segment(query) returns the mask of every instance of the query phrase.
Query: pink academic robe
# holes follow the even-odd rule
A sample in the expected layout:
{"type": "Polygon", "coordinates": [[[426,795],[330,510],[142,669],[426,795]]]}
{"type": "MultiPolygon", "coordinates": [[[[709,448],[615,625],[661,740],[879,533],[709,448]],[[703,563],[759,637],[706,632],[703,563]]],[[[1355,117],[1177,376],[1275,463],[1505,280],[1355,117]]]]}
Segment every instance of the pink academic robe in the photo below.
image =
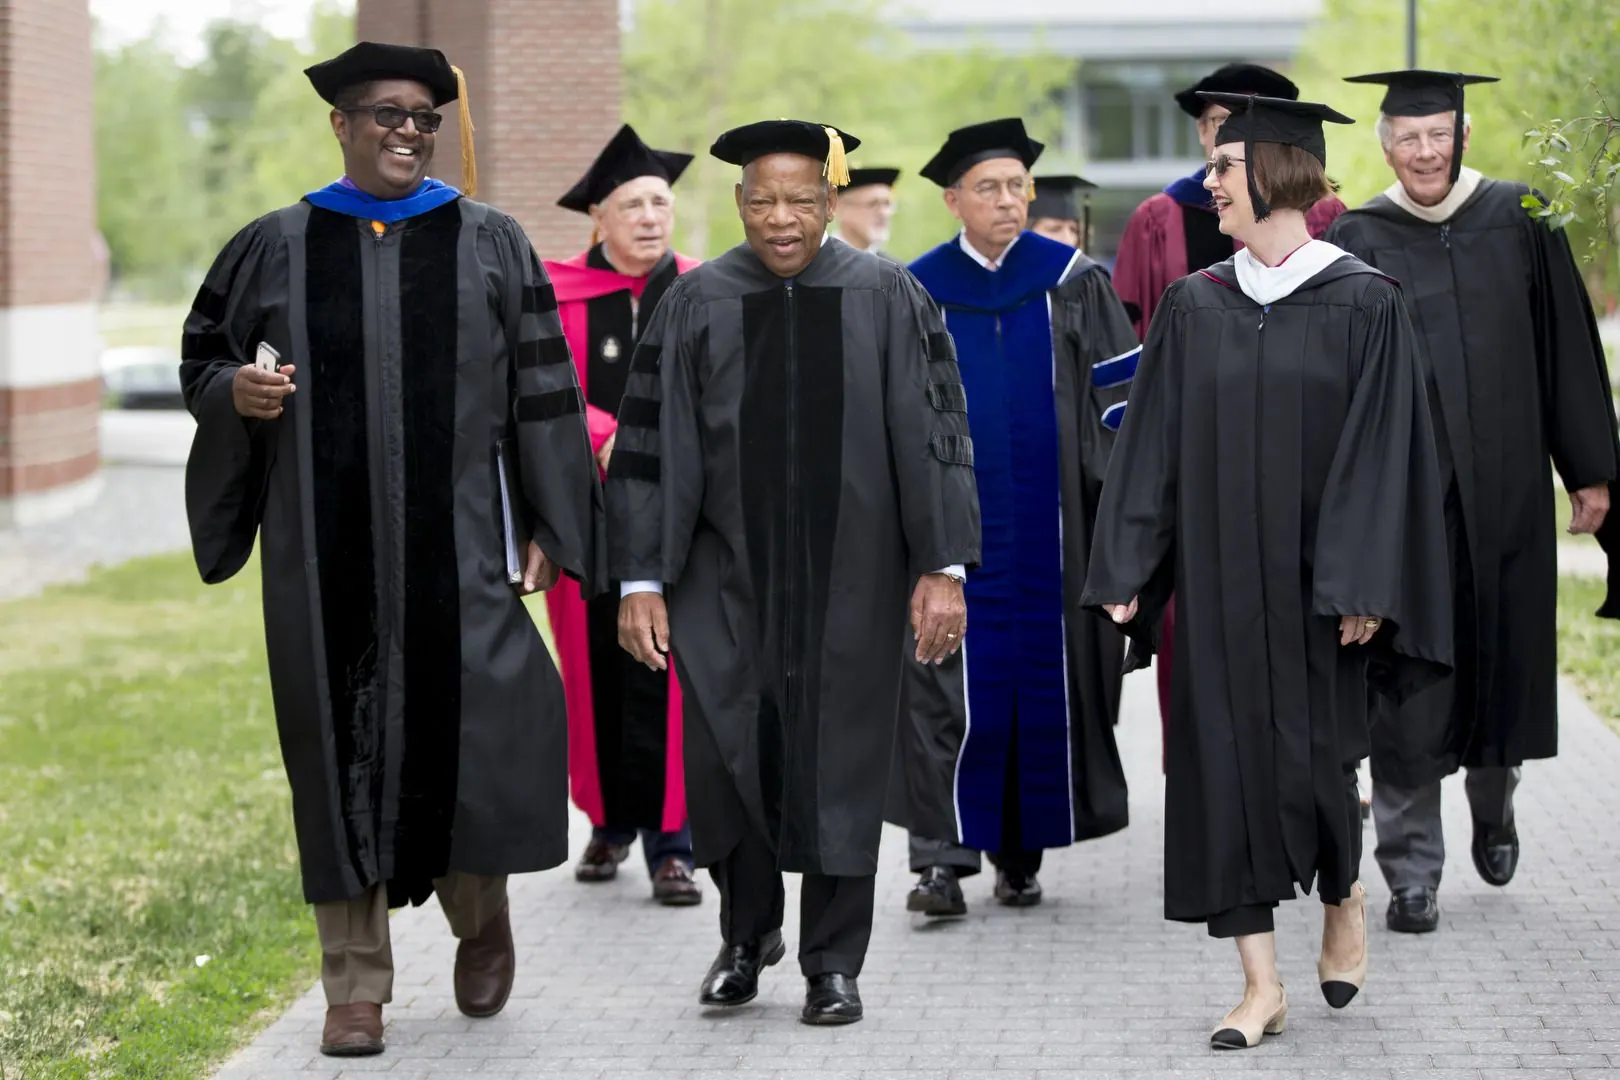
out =
{"type": "MultiPolygon", "coordinates": [[[[545,596],[565,690],[568,714],[570,786],[574,802],[598,828],[607,823],[599,764],[591,674],[586,602],[577,583],[565,580],[545,596]]],[[[648,281],[587,266],[588,250],[569,260],[546,260],[544,265],[556,294],[562,326],[575,364],[582,393],[588,394],[588,300],[628,289],[638,300],[648,281]]],[[[664,797],[660,829],[667,832],[680,829],[686,822],[680,690],[671,658],[668,679],[664,797]]],[[[593,452],[598,453],[617,428],[614,414],[587,403],[587,421],[593,452]]],[[[676,253],[676,272],[683,273],[699,263],[676,253]]],[[[638,321],[643,326],[653,313],[641,310],[638,321]]]]}
{"type": "MultiPolygon", "coordinates": [[[[1185,206],[1167,190],[1149,197],[1134,211],[1123,232],[1112,276],[1113,283],[1133,322],[1139,339],[1145,342],[1154,312],[1168,285],[1190,273],[1183,214],[1206,212],[1185,206]]],[[[1174,597],[1165,608],[1161,647],[1156,658],[1156,676],[1162,731],[1167,731],[1169,722],[1174,621],[1174,597]]],[[[1305,216],[1311,238],[1319,240],[1346,207],[1337,197],[1317,202],[1305,216]]],[[[1171,185],[1171,189],[1185,190],[1185,180],[1171,185]]],[[[1233,240],[1234,252],[1243,245],[1233,240]]]]}

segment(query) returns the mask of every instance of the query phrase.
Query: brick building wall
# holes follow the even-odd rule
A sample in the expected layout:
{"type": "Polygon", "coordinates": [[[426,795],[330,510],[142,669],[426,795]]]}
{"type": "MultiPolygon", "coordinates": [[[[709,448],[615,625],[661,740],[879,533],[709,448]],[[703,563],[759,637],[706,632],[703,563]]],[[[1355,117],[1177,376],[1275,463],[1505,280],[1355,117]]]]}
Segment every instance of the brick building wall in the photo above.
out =
{"type": "MultiPolygon", "coordinates": [[[[519,219],[542,257],[568,257],[589,242],[590,221],[553,204],[579,177],[620,123],[618,0],[358,0],[357,38],[438,47],[466,73],[478,149],[479,197],[519,219]]],[[[453,184],[461,180],[455,110],[451,105],[437,144],[433,174],[453,184]]]]}
{"type": "Polygon", "coordinates": [[[88,0],[0,0],[0,525],[48,516],[84,499],[98,463],[99,345],[95,327],[93,65],[88,0]]]}

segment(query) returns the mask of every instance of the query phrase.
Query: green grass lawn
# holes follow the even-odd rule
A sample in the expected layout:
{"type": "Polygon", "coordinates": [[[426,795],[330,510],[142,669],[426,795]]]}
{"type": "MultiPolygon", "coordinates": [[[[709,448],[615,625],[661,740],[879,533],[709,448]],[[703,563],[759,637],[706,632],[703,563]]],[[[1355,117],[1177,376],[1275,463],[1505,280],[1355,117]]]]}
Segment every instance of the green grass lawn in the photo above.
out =
{"type": "MultiPolygon", "coordinates": [[[[203,587],[187,555],[140,560],[35,598],[0,604],[0,963],[0,1078],[200,1078],[274,1017],[318,976],[313,920],[301,897],[287,789],[276,740],[265,661],[256,561],[228,585],[203,587]]],[[[529,606],[546,632],[543,600],[533,597],[529,606]]]]}
{"type": "Polygon", "coordinates": [[[1598,619],[1592,614],[1602,602],[1606,592],[1606,583],[1596,579],[1565,577],[1560,579],[1558,644],[1561,671],[1582,694],[1596,713],[1620,734],[1620,620],[1598,619]]]}

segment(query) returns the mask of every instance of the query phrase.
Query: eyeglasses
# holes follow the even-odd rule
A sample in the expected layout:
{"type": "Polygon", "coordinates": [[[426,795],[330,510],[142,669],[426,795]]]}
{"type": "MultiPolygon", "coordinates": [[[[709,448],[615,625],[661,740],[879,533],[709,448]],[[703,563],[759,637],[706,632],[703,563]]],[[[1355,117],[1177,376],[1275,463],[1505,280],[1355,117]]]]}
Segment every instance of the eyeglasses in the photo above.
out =
{"type": "Polygon", "coordinates": [[[434,134],[442,124],[443,116],[436,112],[424,110],[408,110],[392,105],[376,104],[346,108],[339,110],[345,113],[370,113],[379,126],[389,129],[397,129],[403,126],[408,118],[412,120],[417,131],[423,134],[434,134]]]}
{"type": "Polygon", "coordinates": [[[1233,164],[1244,163],[1246,159],[1234,157],[1225,154],[1221,154],[1206,162],[1206,175],[1212,173],[1219,178],[1224,177],[1233,164]]]}
{"type": "Polygon", "coordinates": [[[982,180],[971,189],[978,198],[988,201],[996,198],[1001,191],[1006,190],[1013,199],[1026,199],[1029,188],[1028,178],[1011,178],[1004,183],[991,180],[982,180]]]}

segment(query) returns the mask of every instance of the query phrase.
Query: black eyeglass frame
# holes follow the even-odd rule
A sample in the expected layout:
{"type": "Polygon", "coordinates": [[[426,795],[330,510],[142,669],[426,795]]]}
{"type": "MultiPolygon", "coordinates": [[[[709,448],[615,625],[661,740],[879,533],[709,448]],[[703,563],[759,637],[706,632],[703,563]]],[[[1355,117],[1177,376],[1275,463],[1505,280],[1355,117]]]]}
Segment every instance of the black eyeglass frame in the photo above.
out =
{"type": "Polygon", "coordinates": [[[428,110],[408,110],[398,106],[386,104],[373,104],[343,107],[338,110],[347,114],[370,113],[374,121],[381,127],[393,130],[403,127],[407,119],[413,121],[417,131],[423,134],[434,134],[439,130],[444,118],[439,112],[428,110]]]}

